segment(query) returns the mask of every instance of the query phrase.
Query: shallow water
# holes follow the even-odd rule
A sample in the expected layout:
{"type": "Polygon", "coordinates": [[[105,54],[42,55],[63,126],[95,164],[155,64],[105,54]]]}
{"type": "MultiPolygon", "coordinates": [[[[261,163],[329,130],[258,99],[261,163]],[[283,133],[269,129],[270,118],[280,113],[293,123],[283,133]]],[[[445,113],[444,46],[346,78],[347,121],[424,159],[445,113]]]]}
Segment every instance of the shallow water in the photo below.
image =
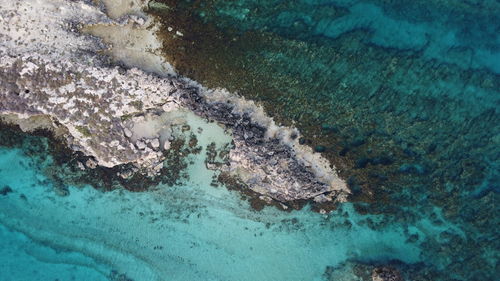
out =
{"type": "MultiPolygon", "coordinates": [[[[377,221],[377,216],[361,216],[354,211],[351,204],[345,204],[338,210],[329,215],[323,215],[304,209],[300,211],[284,212],[270,206],[259,212],[254,211],[246,201],[242,201],[238,192],[210,186],[207,182],[213,172],[204,168],[203,157],[197,157],[189,168],[190,180],[176,187],[159,186],[148,192],[134,193],[122,190],[103,192],[90,187],[69,187],[69,196],[62,197],[55,192],[51,181],[40,170],[51,165],[51,158],[42,161],[25,155],[26,148],[1,148],[0,153],[0,186],[8,185],[13,191],[1,197],[2,211],[0,215],[3,256],[1,280],[105,280],[115,271],[134,280],[322,280],[326,267],[338,267],[348,260],[358,260],[366,262],[396,259],[410,264],[422,262],[418,241],[410,244],[406,241],[409,234],[431,235],[442,227],[420,225],[403,228],[399,225],[388,225],[376,231],[367,227],[367,220],[377,221]]],[[[346,272],[345,277],[350,278],[352,273],[346,272]]]]}
{"type": "Polygon", "coordinates": [[[261,103],[269,113],[282,123],[297,126],[304,135],[303,141],[321,150],[323,155],[333,162],[353,192],[351,199],[360,213],[385,214],[382,224],[390,222],[405,225],[413,225],[424,219],[440,225],[442,220],[449,221],[462,230],[452,234],[447,231],[423,241],[422,248],[433,265],[427,269],[436,273],[412,276],[417,279],[450,280],[491,279],[496,274],[498,257],[497,218],[499,189],[500,81],[498,70],[500,65],[499,6],[495,1],[470,2],[466,1],[250,1],[211,1],[192,6],[185,1],[161,1],[171,8],[170,12],[153,7],[151,12],[159,17],[165,25],[181,30],[185,36],[175,37],[164,29],[165,53],[180,72],[211,87],[224,87],[261,103]]]}
{"type": "Polygon", "coordinates": [[[273,1],[194,1],[169,1],[162,1],[174,9],[169,11],[150,9],[166,25],[183,32],[183,37],[164,32],[166,57],[180,73],[211,87],[223,87],[260,102],[278,122],[296,125],[305,135],[304,142],[325,147],[324,155],[335,164],[353,192],[350,203],[344,203],[327,216],[312,212],[308,206],[299,211],[284,212],[270,206],[256,212],[238,191],[209,185],[215,172],[207,169],[204,163],[206,145],[215,140],[220,148],[232,140],[220,127],[190,115],[188,120],[193,128],[203,127],[198,139],[204,149],[200,154],[189,156],[188,178],[173,186],[158,185],[145,192],[134,193],[121,189],[105,192],[98,186],[68,186],[69,195],[61,196],[51,171],[57,171],[42,137],[12,145],[0,144],[0,189],[7,186],[13,191],[0,196],[0,280],[179,280],[370,280],[372,266],[390,265],[399,269],[407,280],[494,280],[498,273],[498,221],[500,122],[500,11],[498,3],[494,1],[273,1]]]}

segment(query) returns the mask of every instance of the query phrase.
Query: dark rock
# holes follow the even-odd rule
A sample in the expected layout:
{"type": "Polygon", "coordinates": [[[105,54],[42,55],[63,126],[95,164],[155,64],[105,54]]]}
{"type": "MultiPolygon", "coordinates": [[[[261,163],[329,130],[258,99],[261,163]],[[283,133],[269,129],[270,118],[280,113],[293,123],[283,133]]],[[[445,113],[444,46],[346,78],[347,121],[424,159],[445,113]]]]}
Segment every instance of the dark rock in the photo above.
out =
{"type": "Polygon", "coordinates": [[[6,185],[7,186],[5,186],[1,189],[0,190],[0,194],[4,196],[5,196],[9,193],[13,192],[13,191],[10,187],[6,185]]]}
{"type": "Polygon", "coordinates": [[[405,280],[403,278],[397,269],[390,267],[376,267],[372,272],[372,281],[401,281],[405,280]]]}

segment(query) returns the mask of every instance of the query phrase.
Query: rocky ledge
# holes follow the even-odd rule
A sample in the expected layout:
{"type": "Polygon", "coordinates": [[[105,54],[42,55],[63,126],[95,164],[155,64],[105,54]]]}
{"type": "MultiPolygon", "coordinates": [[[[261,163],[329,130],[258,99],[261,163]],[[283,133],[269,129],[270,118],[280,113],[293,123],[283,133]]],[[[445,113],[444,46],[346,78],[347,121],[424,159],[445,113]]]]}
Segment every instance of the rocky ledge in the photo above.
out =
{"type": "Polygon", "coordinates": [[[15,11],[2,11],[2,19],[11,23],[11,28],[0,30],[5,43],[0,46],[0,121],[19,125],[25,132],[40,128],[51,129],[72,151],[78,151],[93,158],[81,164],[81,168],[112,167],[123,165],[134,166],[133,170],[122,173],[121,177],[130,177],[132,173],[141,173],[153,178],[169,166],[164,164],[166,152],[183,128],[189,129],[181,111],[190,111],[209,122],[216,122],[225,128],[232,139],[232,146],[222,162],[207,162],[208,168],[219,170],[237,178],[248,188],[261,195],[263,199],[283,202],[313,198],[317,202],[344,201],[349,190],[328,162],[310,148],[299,144],[297,130],[278,126],[255,104],[222,90],[208,90],[190,80],[178,76],[161,77],[149,74],[135,68],[129,69],[110,65],[98,52],[104,48],[101,42],[92,37],[78,33],[74,27],[77,20],[86,24],[111,20],[98,9],[83,2],[60,2],[66,9],[62,15],[60,6],[41,6],[35,8],[55,17],[42,17],[38,15],[23,14],[22,5],[35,5],[16,0],[12,7],[19,6],[15,11]],[[45,22],[61,18],[66,23],[45,22]],[[39,32],[36,43],[29,38],[39,32]],[[86,15],[80,14],[83,5],[86,15]],[[67,40],[76,43],[64,45],[67,40]],[[41,26],[46,29],[37,30],[41,26]]]}

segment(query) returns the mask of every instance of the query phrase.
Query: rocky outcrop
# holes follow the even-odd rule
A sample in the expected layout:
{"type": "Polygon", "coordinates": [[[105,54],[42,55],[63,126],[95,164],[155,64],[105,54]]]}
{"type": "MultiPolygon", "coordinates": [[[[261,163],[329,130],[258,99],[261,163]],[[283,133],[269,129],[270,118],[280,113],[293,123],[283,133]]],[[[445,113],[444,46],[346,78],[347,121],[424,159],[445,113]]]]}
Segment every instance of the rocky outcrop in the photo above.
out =
{"type": "MultiPolygon", "coordinates": [[[[49,116],[54,128],[63,127],[67,129],[66,142],[72,149],[94,157],[99,165],[109,167],[133,162],[146,170],[157,165],[163,158],[161,153],[151,149],[136,147],[132,144],[123,121],[135,114],[143,114],[151,109],[160,108],[167,103],[173,102],[166,94],[174,88],[168,83],[162,83],[135,70],[123,74],[117,69],[102,69],[90,66],[85,68],[66,62],[57,63],[33,55],[18,58],[3,56],[0,68],[0,96],[0,114],[17,116],[17,122],[12,118],[3,117],[5,121],[10,121],[18,124],[27,123],[21,120],[35,116],[49,116]],[[134,102],[141,101],[141,108],[134,102]]],[[[166,110],[176,110],[176,106],[172,103],[166,110]]],[[[39,125],[46,127],[47,123],[39,125]]]]}
{"type": "MultiPolygon", "coordinates": [[[[220,95],[220,91],[208,90],[187,79],[171,76],[162,78],[136,70],[110,66],[105,58],[96,53],[105,46],[95,39],[78,33],[74,22],[93,24],[97,22],[113,22],[97,9],[82,2],[30,3],[15,0],[12,11],[1,10],[2,19],[12,24],[10,29],[0,28],[0,34],[5,40],[0,47],[0,114],[3,122],[18,124],[26,132],[42,127],[56,132],[73,151],[78,151],[93,158],[80,165],[81,169],[102,167],[114,167],[126,164],[134,164],[133,172],[155,177],[164,167],[165,156],[176,138],[174,127],[180,127],[182,132],[190,129],[181,118],[177,118],[177,112],[190,110],[199,116],[224,126],[233,139],[233,146],[225,157],[227,161],[210,167],[238,177],[249,188],[266,198],[284,202],[293,200],[314,198],[319,202],[344,200],[348,191],[345,184],[328,165],[326,161],[306,147],[297,144],[298,131],[279,127],[255,105],[241,107],[242,99],[230,94],[220,95]],[[55,24],[54,18],[65,20],[69,24],[55,24]],[[65,6],[66,12],[62,15],[58,6],[65,6]],[[220,97],[214,99],[214,93],[218,93],[220,97]],[[55,17],[46,17],[39,14],[51,15],[55,17]],[[34,35],[37,39],[36,44],[32,39],[34,35]],[[84,5],[85,13],[80,12],[84,5]],[[19,42],[23,47],[17,48],[19,42]]],[[[136,19],[136,23],[127,25],[127,29],[144,23],[136,19]]],[[[122,176],[129,178],[131,171],[123,171],[122,176]]],[[[145,50],[136,50],[133,55],[140,55],[145,50]]]]}
{"type": "MultiPolygon", "coordinates": [[[[251,112],[239,112],[237,104],[226,101],[218,100],[212,101],[202,95],[198,89],[193,87],[187,87],[179,85],[179,89],[175,95],[179,97],[181,104],[192,110],[198,115],[223,124],[232,131],[233,146],[229,154],[229,165],[221,167],[222,170],[236,174],[254,191],[282,202],[294,200],[315,198],[315,201],[326,202],[342,198],[346,191],[345,185],[339,180],[321,180],[319,174],[299,158],[298,151],[278,137],[269,137],[268,131],[272,129],[264,127],[251,117],[251,112]]],[[[291,130],[285,133],[292,134],[289,137],[293,143],[298,137],[298,132],[291,130]]],[[[335,171],[330,171],[333,176],[335,171]]]]}

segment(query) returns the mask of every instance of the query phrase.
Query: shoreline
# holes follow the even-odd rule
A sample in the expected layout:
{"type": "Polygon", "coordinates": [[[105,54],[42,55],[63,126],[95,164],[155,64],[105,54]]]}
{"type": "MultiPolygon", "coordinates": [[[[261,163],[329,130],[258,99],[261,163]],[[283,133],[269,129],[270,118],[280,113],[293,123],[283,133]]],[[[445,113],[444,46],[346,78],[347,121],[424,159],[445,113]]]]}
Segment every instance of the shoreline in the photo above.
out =
{"type": "MultiPolygon", "coordinates": [[[[189,128],[183,112],[185,107],[203,119],[220,124],[233,140],[226,163],[213,168],[238,178],[253,192],[260,195],[262,201],[286,203],[298,200],[308,200],[327,205],[345,201],[349,191],[346,185],[336,174],[326,160],[306,146],[299,144],[299,134],[297,130],[278,126],[255,104],[222,90],[209,90],[184,77],[155,77],[136,69],[110,68],[96,61],[103,59],[93,54],[86,54],[84,59],[95,63],[91,66],[79,61],[80,54],[67,54],[64,59],[51,60],[41,51],[15,58],[9,48],[1,50],[3,63],[0,67],[2,79],[10,82],[3,85],[2,114],[16,114],[20,119],[33,116],[49,116],[64,132],[63,137],[68,148],[92,157],[77,165],[83,169],[93,169],[100,166],[116,173],[125,180],[137,174],[143,178],[151,178],[153,183],[158,181],[154,178],[169,169],[164,164],[172,142],[185,132],[184,128],[189,128]]],[[[85,41],[86,35],[70,34],[84,41],[79,44],[92,52],[92,43],[85,41]]],[[[134,51],[139,58],[145,52],[147,45],[134,51]]],[[[106,20],[106,26],[112,28],[116,26],[106,20]]],[[[64,29],[52,31],[58,33],[64,32],[64,29]]],[[[52,42],[44,48],[50,49],[52,42]]],[[[9,121],[16,123],[15,117],[9,121]]],[[[93,28],[99,27],[93,22],[93,28]]]]}

